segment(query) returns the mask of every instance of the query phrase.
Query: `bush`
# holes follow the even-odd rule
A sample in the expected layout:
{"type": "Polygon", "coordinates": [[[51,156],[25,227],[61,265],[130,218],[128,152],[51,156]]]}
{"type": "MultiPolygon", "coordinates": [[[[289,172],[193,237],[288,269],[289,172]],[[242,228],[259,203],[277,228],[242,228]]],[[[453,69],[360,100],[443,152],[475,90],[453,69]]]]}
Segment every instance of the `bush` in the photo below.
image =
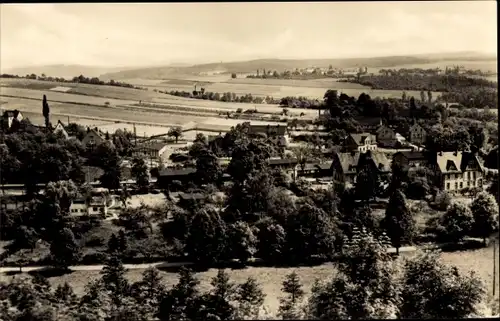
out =
{"type": "Polygon", "coordinates": [[[99,236],[93,236],[86,240],[85,245],[87,247],[99,247],[105,244],[105,241],[103,237],[99,236]]]}
{"type": "Polygon", "coordinates": [[[106,261],[107,257],[108,256],[104,253],[100,252],[93,252],[95,253],[90,253],[83,256],[84,257],[80,260],[80,264],[84,265],[88,265],[104,263],[106,261]]]}
{"type": "Polygon", "coordinates": [[[430,204],[432,207],[440,211],[446,211],[448,207],[451,203],[451,199],[450,195],[447,192],[443,191],[442,192],[438,192],[433,203],[430,204]]]}

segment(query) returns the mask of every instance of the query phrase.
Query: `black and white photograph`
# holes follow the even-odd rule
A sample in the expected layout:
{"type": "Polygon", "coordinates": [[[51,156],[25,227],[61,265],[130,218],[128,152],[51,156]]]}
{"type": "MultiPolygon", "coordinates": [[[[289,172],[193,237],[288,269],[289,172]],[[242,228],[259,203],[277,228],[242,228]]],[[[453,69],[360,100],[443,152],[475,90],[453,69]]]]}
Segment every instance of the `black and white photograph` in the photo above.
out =
{"type": "Polygon", "coordinates": [[[365,319],[449,319],[500,318],[497,28],[497,1],[466,1],[187,2],[99,3],[0,3],[0,321],[336,320],[365,319]]]}

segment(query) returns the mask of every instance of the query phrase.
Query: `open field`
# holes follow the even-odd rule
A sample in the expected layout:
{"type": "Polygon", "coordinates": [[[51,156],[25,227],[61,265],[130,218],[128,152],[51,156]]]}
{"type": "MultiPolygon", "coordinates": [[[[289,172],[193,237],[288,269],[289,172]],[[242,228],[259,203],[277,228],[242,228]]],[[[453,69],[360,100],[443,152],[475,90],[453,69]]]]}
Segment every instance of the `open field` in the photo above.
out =
{"type": "Polygon", "coordinates": [[[306,80],[282,79],[263,79],[241,78],[237,78],[235,79],[231,79],[223,83],[234,84],[263,85],[270,86],[284,86],[297,87],[314,88],[349,89],[359,89],[370,90],[370,88],[366,86],[358,84],[352,83],[347,83],[339,82],[333,78],[326,78],[306,80]]]}
{"type": "MultiPolygon", "coordinates": [[[[326,280],[334,273],[335,267],[331,264],[325,264],[320,266],[310,267],[284,268],[250,267],[243,269],[231,269],[227,270],[233,282],[242,283],[249,277],[253,277],[257,279],[266,294],[264,305],[271,314],[275,314],[279,304],[279,298],[282,294],[281,292],[282,282],[286,274],[296,271],[302,283],[307,294],[308,294],[315,279],[326,280]]],[[[476,271],[486,285],[489,294],[492,292],[493,258],[492,247],[488,248],[471,251],[448,253],[442,253],[442,260],[447,264],[454,265],[461,271],[465,273],[472,270],[476,271]]],[[[99,272],[95,271],[77,271],[70,274],[58,277],[53,277],[49,278],[50,283],[54,286],[67,282],[72,285],[76,293],[82,295],[85,285],[90,281],[99,277],[99,272]]],[[[201,281],[200,288],[206,290],[210,288],[210,279],[216,275],[217,271],[213,268],[208,271],[196,274],[197,278],[201,281]]],[[[178,278],[177,274],[171,272],[161,271],[160,273],[163,278],[163,282],[169,287],[173,285],[177,282],[178,278]]],[[[134,269],[127,272],[128,279],[132,282],[140,280],[143,270],[139,269],[134,269]]],[[[1,274],[0,279],[6,280],[12,277],[1,274]]],[[[496,283],[497,288],[496,293],[498,293],[499,286],[498,277],[496,283]]],[[[410,256],[415,254],[406,253],[405,256],[410,256]]],[[[498,265],[498,255],[497,258],[497,267],[498,265]]]]}
{"type": "Polygon", "coordinates": [[[159,97],[163,95],[152,91],[138,89],[114,86],[96,85],[77,83],[65,83],[26,79],[14,79],[2,78],[0,80],[1,90],[3,93],[4,87],[8,87],[28,89],[47,91],[46,96],[52,96],[53,88],[60,87],[66,87],[71,88],[66,92],[69,94],[74,94],[99,97],[110,99],[128,100],[132,100],[136,101],[141,100],[150,100],[155,97],[159,97]]]}
{"type": "MultiPolygon", "coordinates": [[[[0,82],[0,95],[41,100],[45,93],[49,102],[53,101],[103,106],[108,103],[112,106],[137,104],[141,100],[144,102],[155,103],[156,107],[161,108],[163,104],[181,110],[193,107],[201,109],[213,109],[216,113],[230,111],[235,111],[240,108],[244,110],[249,109],[257,109],[261,112],[268,113],[280,113],[283,109],[277,105],[236,103],[230,103],[186,98],[140,90],[120,87],[80,84],[70,84],[61,87],[71,87],[72,89],[67,92],[59,92],[51,90],[58,87],[56,83],[52,83],[43,81],[19,79],[7,79],[5,83],[3,78],[0,82]],[[117,98],[105,98],[107,97],[119,97],[117,98]],[[145,96],[144,93],[152,94],[145,96]]],[[[294,109],[293,113],[298,115],[301,113],[315,117],[316,111],[305,109],[294,109]]]]}
{"type": "MultiPolygon", "coordinates": [[[[114,99],[105,98],[97,96],[82,95],[69,92],[64,93],[52,91],[49,89],[31,89],[8,87],[1,86],[0,89],[0,95],[5,96],[12,96],[24,98],[29,98],[42,100],[43,95],[46,95],[48,101],[68,102],[104,106],[107,101],[110,105],[131,104],[138,102],[138,100],[114,99]]],[[[54,85],[49,88],[57,87],[54,85]]]]}
{"type": "MultiPolygon", "coordinates": [[[[270,96],[274,98],[280,98],[288,96],[304,96],[313,99],[322,99],[325,93],[329,89],[335,89],[342,93],[352,96],[358,97],[361,93],[366,93],[373,97],[395,97],[400,98],[403,92],[399,90],[375,90],[356,84],[333,81],[329,82],[311,80],[311,86],[305,86],[309,80],[291,80],[259,79],[232,79],[225,82],[215,82],[205,85],[204,88],[208,91],[216,92],[220,93],[229,92],[239,95],[251,94],[254,96],[263,97],[270,96]],[[279,85],[268,84],[269,82],[281,83],[279,85]],[[299,82],[300,86],[295,85],[293,82],[299,82]]],[[[163,91],[186,91],[190,92],[194,90],[194,84],[177,84],[173,82],[169,83],[161,83],[153,85],[147,85],[151,90],[155,89],[163,91]]],[[[407,95],[412,96],[419,97],[420,92],[416,91],[407,91],[407,95]]],[[[433,93],[437,97],[440,93],[433,93]]],[[[141,81],[135,80],[139,83],[141,81]]]]}

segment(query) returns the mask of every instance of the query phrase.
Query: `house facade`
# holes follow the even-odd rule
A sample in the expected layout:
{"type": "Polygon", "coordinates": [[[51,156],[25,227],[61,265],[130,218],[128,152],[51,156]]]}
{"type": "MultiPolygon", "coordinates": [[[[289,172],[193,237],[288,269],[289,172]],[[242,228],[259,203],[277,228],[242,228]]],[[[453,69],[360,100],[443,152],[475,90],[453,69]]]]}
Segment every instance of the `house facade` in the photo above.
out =
{"type": "Polygon", "coordinates": [[[436,156],[433,166],[436,170],[439,180],[439,187],[443,190],[450,192],[459,191],[468,188],[483,188],[484,182],[484,169],[477,156],[469,152],[439,152],[436,156]]]}
{"type": "Polygon", "coordinates": [[[402,152],[398,152],[393,155],[393,163],[397,163],[402,167],[404,171],[410,172],[426,166],[428,162],[427,158],[423,152],[415,151],[404,151],[402,152]]]}
{"type": "Polygon", "coordinates": [[[335,152],[333,156],[331,167],[333,182],[336,185],[340,184],[353,185],[356,181],[356,177],[360,168],[361,168],[368,164],[381,175],[388,175],[391,171],[391,164],[385,153],[374,151],[369,151],[365,153],[357,152],[335,152]]]}
{"type": "Polygon", "coordinates": [[[385,125],[381,125],[377,130],[376,133],[377,141],[380,142],[392,142],[396,140],[396,132],[391,128],[385,125]]]}
{"type": "Polygon", "coordinates": [[[424,128],[423,128],[418,124],[416,123],[410,127],[409,132],[409,139],[411,143],[418,145],[422,145],[426,142],[427,134],[424,128]]]}
{"type": "Polygon", "coordinates": [[[16,119],[19,121],[23,120],[23,116],[21,112],[17,110],[5,110],[2,116],[2,121],[5,125],[7,129],[10,129],[12,125],[13,120],[16,119]]]}
{"type": "Polygon", "coordinates": [[[168,145],[165,143],[158,142],[155,142],[151,143],[146,143],[136,147],[132,153],[133,157],[147,157],[151,159],[156,159],[160,158],[163,160],[168,149],[168,145]]]}
{"type": "Polygon", "coordinates": [[[70,212],[71,216],[83,216],[85,215],[106,217],[108,214],[108,208],[112,205],[113,201],[111,199],[109,200],[104,196],[92,196],[88,199],[80,198],[73,200],[73,201],[70,207],[70,212]]]}
{"type": "Polygon", "coordinates": [[[360,134],[349,134],[346,138],[344,142],[344,148],[346,152],[350,152],[355,151],[363,153],[369,151],[373,151],[377,150],[377,140],[374,134],[366,133],[362,133],[360,134]]]}
{"type": "Polygon", "coordinates": [[[53,131],[54,135],[55,134],[59,133],[65,137],[65,139],[69,139],[70,137],[61,121],[59,119],[58,122],[56,126],[53,131]]]}
{"type": "Polygon", "coordinates": [[[96,129],[89,129],[87,133],[83,139],[82,140],[82,144],[86,147],[94,147],[100,144],[105,141],[105,137],[96,129]]]}

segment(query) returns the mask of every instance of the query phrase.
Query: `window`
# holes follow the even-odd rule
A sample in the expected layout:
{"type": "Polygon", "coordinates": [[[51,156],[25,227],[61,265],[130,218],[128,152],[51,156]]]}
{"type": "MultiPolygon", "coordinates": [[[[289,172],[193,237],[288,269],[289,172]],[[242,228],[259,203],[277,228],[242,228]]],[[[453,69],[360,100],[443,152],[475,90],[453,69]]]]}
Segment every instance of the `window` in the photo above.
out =
{"type": "Polygon", "coordinates": [[[82,213],[86,211],[84,209],[80,209],[80,213],[81,211],[82,213]]]}
{"type": "Polygon", "coordinates": [[[478,182],[478,186],[481,187],[482,187],[482,179],[479,179],[478,182]]]}
{"type": "Polygon", "coordinates": [[[446,189],[449,190],[450,188],[450,183],[447,183],[446,185],[446,189]]]}
{"type": "Polygon", "coordinates": [[[470,187],[470,181],[467,181],[467,187],[470,187]]]}
{"type": "Polygon", "coordinates": [[[93,207],[93,211],[96,211],[94,212],[98,211],[98,208],[97,207],[93,207]]]}
{"type": "Polygon", "coordinates": [[[470,180],[471,178],[471,173],[469,172],[467,172],[467,179],[470,180]]]}
{"type": "Polygon", "coordinates": [[[473,172],[473,179],[476,180],[476,172],[473,172]]]}
{"type": "Polygon", "coordinates": [[[459,183],[455,182],[455,190],[459,189],[458,188],[458,184],[459,183]]]}
{"type": "Polygon", "coordinates": [[[475,187],[476,183],[475,181],[472,181],[472,186],[475,187]]]}
{"type": "Polygon", "coordinates": [[[463,187],[463,182],[460,182],[460,189],[464,188],[463,187]]]}

